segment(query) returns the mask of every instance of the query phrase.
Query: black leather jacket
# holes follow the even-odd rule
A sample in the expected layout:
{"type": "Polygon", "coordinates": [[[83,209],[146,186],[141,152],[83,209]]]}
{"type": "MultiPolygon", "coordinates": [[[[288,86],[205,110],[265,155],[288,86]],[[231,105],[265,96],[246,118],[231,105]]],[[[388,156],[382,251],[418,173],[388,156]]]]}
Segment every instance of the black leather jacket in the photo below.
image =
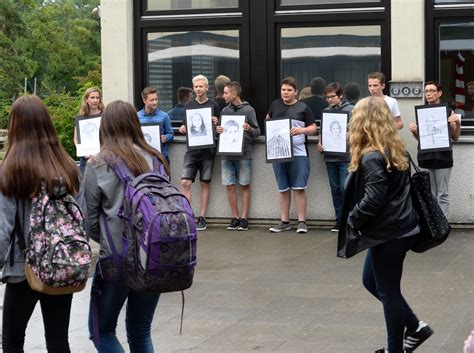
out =
{"type": "Polygon", "coordinates": [[[410,193],[409,171],[399,171],[394,168],[389,172],[386,167],[386,159],[378,152],[370,152],[364,155],[357,171],[350,174],[346,183],[345,197],[338,242],[338,256],[345,257],[350,257],[363,250],[399,237],[413,231],[417,225],[417,216],[412,204],[410,193]]]}

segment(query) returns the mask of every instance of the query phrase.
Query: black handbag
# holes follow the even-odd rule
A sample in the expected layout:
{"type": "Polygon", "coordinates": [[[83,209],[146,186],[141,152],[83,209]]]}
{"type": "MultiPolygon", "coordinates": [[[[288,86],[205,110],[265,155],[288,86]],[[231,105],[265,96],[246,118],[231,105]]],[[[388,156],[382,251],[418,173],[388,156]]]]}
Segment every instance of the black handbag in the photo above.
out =
{"type": "Polygon", "coordinates": [[[430,177],[429,172],[420,170],[409,155],[410,162],[416,172],[410,177],[411,191],[413,206],[417,213],[419,225],[421,230],[412,247],[411,250],[418,253],[422,253],[443,243],[447,238],[451,230],[451,227],[446,217],[440,207],[436,199],[431,192],[430,177]]]}

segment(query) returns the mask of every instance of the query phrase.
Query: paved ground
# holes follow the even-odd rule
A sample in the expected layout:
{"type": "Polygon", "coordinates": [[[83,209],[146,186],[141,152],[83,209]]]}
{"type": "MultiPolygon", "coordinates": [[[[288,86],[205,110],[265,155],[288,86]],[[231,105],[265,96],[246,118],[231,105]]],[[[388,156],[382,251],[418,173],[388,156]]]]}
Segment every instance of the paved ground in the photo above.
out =
{"type": "MultiPolygon", "coordinates": [[[[153,339],[156,352],[237,353],[243,352],[334,353],[371,353],[385,344],[385,331],[381,305],[362,288],[360,278],[364,254],[348,260],[335,257],[336,235],[328,230],[319,229],[300,236],[292,231],[273,235],[263,228],[255,228],[245,232],[231,232],[214,227],[200,233],[198,266],[193,287],[187,291],[183,334],[179,336],[180,298],[178,294],[163,294],[157,310],[153,330],[153,339]]],[[[445,244],[425,254],[410,253],[406,262],[403,285],[406,298],[419,316],[434,328],[435,334],[416,352],[425,353],[462,353],[463,341],[474,326],[474,230],[455,230],[445,244]]],[[[94,351],[87,334],[88,289],[74,296],[72,314],[70,339],[73,352],[85,353],[94,351]]],[[[41,318],[37,309],[30,323],[27,333],[26,352],[45,352],[41,318]]],[[[124,323],[121,317],[118,330],[119,337],[125,342],[124,323]]]]}

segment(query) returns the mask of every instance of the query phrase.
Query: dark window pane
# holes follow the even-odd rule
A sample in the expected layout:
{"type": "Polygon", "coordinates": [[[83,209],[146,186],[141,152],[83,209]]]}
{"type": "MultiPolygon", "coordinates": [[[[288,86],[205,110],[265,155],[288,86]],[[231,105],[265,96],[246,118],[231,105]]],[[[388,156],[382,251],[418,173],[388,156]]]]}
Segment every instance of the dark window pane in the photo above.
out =
{"type": "Polygon", "coordinates": [[[219,75],[225,75],[234,80],[239,80],[239,30],[220,30],[218,31],[180,32],[170,32],[148,33],[148,84],[157,88],[159,92],[159,99],[160,107],[166,111],[172,108],[176,101],[176,91],[180,86],[192,87],[192,77],[201,74],[207,77],[209,81],[209,97],[214,97],[214,79],[219,75]]]}
{"type": "Polygon", "coordinates": [[[434,0],[434,3],[439,4],[445,3],[450,4],[474,4],[474,1],[466,0],[434,0]]]}
{"type": "Polygon", "coordinates": [[[281,0],[280,3],[282,6],[301,5],[311,5],[332,4],[343,4],[364,3],[380,3],[380,0],[281,0]]]}
{"type": "Polygon", "coordinates": [[[205,9],[228,8],[238,8],[238,0],[147,0],[147,10],[150,11],[181,10],[188,9],[205,9]]]}
{"type": "Polygon", "coordinates": [[[462,115],[462,126],[474,128],[474,22],[466,22],[468,23],[444,24],[440,24],[440,80],[443,87],[443,94],[441,98],[442,102],[446,102],[458,113],[462,115]]]}
{"type": "Polygon", "coordinates": [[[313,77],[319,76],[324,78],[328,83],[336,81],[343,85],[353,81],[360,87],[361,97],[368,96],[367,83],[367,75],[371,72],[380,70],[381,64],[381,31],[380,26],[347,26],[345,27],[288,28],[282,29],[281,42],[281,55],[282,59],[281,68],[282,76],[294,76],[297,80],[300,92],[304,87],[309,86],[313,77]]]}

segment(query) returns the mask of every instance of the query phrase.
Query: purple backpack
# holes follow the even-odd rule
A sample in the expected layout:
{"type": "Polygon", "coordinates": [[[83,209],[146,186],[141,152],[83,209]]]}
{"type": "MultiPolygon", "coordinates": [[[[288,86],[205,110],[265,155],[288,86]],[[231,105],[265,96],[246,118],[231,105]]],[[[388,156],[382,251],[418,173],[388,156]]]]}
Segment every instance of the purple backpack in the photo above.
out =
{"type": "Polygon", "coordinates": [[[196,257],[196,244],[197,236],[195,220],[189,201],[175,186],[171,185],[161,162],[154,158],[154,171],[134,177],[122,160],[109,164],[125,186],[123,204],[118,216],[123,219],[125,223],[122,254],[119,255],[114,245],[110,231],[106,228],[106,235],[122,281],[130,288],[137,291],[154,292],[165,292],[182,291],[192,286],[196,257]]]}

